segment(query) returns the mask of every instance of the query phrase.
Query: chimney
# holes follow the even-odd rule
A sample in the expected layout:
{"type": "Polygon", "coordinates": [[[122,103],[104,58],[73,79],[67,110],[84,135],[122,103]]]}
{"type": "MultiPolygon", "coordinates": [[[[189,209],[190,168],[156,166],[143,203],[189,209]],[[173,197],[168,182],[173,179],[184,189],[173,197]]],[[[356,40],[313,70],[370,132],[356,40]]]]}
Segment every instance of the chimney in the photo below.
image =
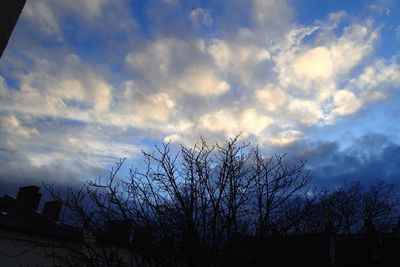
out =
{"type": "Polygon", "coordinates": [[[18,204],[21,204],[30,208],[34,210],[37,210],[41,198],[41,194],[39,191],[40,187],[35,186],[31,185],[32,186],[27,186],[19,188],[19,191],[16,200],[18,204]]]}
{"type": "Polygon", "coordinates": [[[58,200],[53,200],[55,201],[47,201],[44,206],[42,213],[42,215],[43,215],[55,221],[58,221],[62,206],[62,202],[58,200]]]}

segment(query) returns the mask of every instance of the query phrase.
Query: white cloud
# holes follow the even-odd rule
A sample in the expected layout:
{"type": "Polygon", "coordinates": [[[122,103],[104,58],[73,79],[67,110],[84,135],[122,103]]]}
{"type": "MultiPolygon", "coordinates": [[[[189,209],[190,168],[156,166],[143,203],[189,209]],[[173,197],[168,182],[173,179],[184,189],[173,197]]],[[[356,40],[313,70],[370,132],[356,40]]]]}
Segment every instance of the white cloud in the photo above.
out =
{"type": "Polygon", "coordinates": [[[8,72],[8,67],[3,67],[5,80],[0,77],[0,115],[3,135],[0,144],[4,148],[31,151],[25,156],[36,171],[63,165],[64,161],[84,171],[83,163],[95,169],[111,158],[137,153],[137,146],[131,143],[126,136],[139,141],[153,139],[188,143],[201,135],[212,140],[242,133],[242,137],[262,142],[271,146],[285,146],[304,138],[310,129],[331,123],[338,123],[338,119],[354,114],[372,102],[384,98],[400,81],[400,69],[396,58],[389,62],[377,59],[374,53],[380,33],[379,27],[370,20],[353,19],[343,11],[330,14],[320,20],[303,25],[296,23],[293,16],[295,12],[287,1],[269,0],[255,0],[245,7],[240,5],[241,1],[221,2],[226,12],[218,15],[211,10],[189,7],[176,1],[164,0],[158,11],[168,13],[173,9],[170,24],[179,23],[178,29],[159,29],[155,18],[150,18],[146,29],[136,28],[126,1],[93,0],[56,1],[45,0],[27,2],[24,27],[33,30],[40,42],[52,44],[53,38],[63,36],[69,32],[66,18],[81,26],[79,33],[79,42],[92,35],[110,37],[95,51],[87,51],[75,43],[58,43],[41,53],[21,50],[7,60],[20,67],[8,72]],[[192,24],[180,25],[177,16],[192,20],[192,24]],[[45,148],[49,145],[55,149],[47,153],[45,148]],[[17,81],[7,83],[9,76],[17,81]],[[109,42],[114,44],[112,49],[108,48],[109,42]],[[72,129],[69,124],[80,125],[72,129]]]}
{"type": "Polygon", "coordinates": [[[190,12],[189,17],[194,24],[198,27],[204,26],[209,27],[211,27],[213,24],[213,19],[210,13],[210,11],[199,7],[194,9],[190,12]]]}
{"type": "Polygon", "coordinates": [[[353,24],[345,28],[343,33],[340,37],[334,44],[329,47],[331,51],[336,73],[346,73],[350,71],[354,66],[358,64],[369,54],[373,51],[373,46],[378,37],[378,33],[377,29],[375,29],[370,21],[368,21],[363,25],[357,24],[353,24]]]}
{"type": "Polygon", "coordinates": [[[266,29],[275,34],[281,32],[285,33],[285,30],[290,26],[293,12],[286,0],[253,0],[253,18],[259,28],[266,29]]]}
{"type": "MultiPolygon", "coordinates": [[[[115,33],[131,33],[135,30],[137,25],[129,10],[128,1],[92,0],[73,0],[65,1],[41,0],[39,1],[27,1],[20,19],[25,28],[32,32],[42,40],[46,39],[51,42],[57,41],[62,43],[68,41],[64,39],[64,34],[71,34],[70,24],[65,22],[73,22],[79,26],[79,32],[80,38],[87,35],[90,39],[93,35],[111,35],[115,33]]],[[[35,40],[25,39],[30,42],[35,43],[35,40]]]]}
{"type": "Polygon", "coordinates": [[[381,15],[389,16],[391,12],[390,6],[391,0],[377,0],[369,6],[369,9],[378,14],[381,15]]]}
{"type": "Polygon", "coordinates": [[[336,92],[334,96],[333,101],[335,107],[333,111],[333,113],[341,116],[350,114],[354,113],[359,110],[359,109],[362,105],[362,101],[357,98],[353,92],[346,90],[341,90],[337,92],[336,92]]]}
{"type": "Polygon", "coordinates": [[[112,101],[112,87],[106,82],[103,80],[97,78],[99,77],[92,77],[89,81],[89,85],[92,90],[92,95],[93,99],[94,109],[97,112],[105,112],[109,111],[110,105],[112,101]]]}
{"type": "Polygon", "coordinates": [[[362,92],[365,91],[369,92],[374,91],[382,91],[386,87],[395,86],[399,84],[400,80],[400,67],[397,63],[393,62],[389,64],[381,60],[377,60],[370,65],[364,68],[361,74],[350,82],[351,86],[357,89],[362,92]]]}
{"type": "Polygon", "coordinates": [[[232,114],[225,110],[219,110],[219,111],[212,113],[206,114],[200,117],[199,121],[200,121],[201,126],[208,130],[212,132],[224,132],[228,133],[228,135],[233,132],[240,132],[241,130],[238,126],[236,122],[236,120],[232,114]]]}
{"type": "Polygon", "coordinates": [[[199,66],[190,66],[185,72],[182,79],[178,81],[177,86],[181,91],[191,95],[208,96],[219,95],[227,92],[230,88],[229,84],[225,81],[218,78],[214,72],[206,66],[197,65],[199,66]]]}
{"type": "Polygon", "coordinates": [[[160,38],[151,42],[140,48],[136,48],[133,52],[127,54],[125,59],[128,66],[136,72],[140,79],[142,79],[149,83],[153,83],[160,87],[170,80],[175,81],[182,74],[181,72],[192,66],[196,66],[199,61],[199,55],[203,55],[203,44],[201,40],[182,40],[174,38],[160,38]]]}
{"type": "Polygon", "coordinates": [[[82,12],[82,9],[85,16],[93,17],[97,17],[101,15],[102,15],[103,9],[106,4],[113,1],[107,0],[75,0],[71,1],[67,1],[71,9],[72,9],[78,12],[82,12]]]}
{"type": "Polygon", "coordinates": [[[67,139],[69,147],[77,153],[85,153],[85,151],[90,151],[90,153],[95,155],[101,158],[105,157],[116,158],[121,158],[125,157],[130,158],[135,155],[139,153],[140,147],[125,143],[121,143],[117,141],[108,140],[105,143],[104,140],[97,140],[89,139],[83,140],[79,138],[74,137],[70,137],[67,139]]]}
{"type": "Polygon", "coordinates": [[[20,90],[11,90],[3,91],[3,97],[9,98],[0,109],[19,111],[23,113],[40,115],[61,117],[75,119],[87,120],[90,113],[96,114],[100,112],[108,112],[112,99],[112,86],[87,66],[80,61],[72,62],[69,60],[71,56],[67,56],[64,60],[64,65],[60,67],[57,63],[42,59],[37,61],[32,67],[28,73],[21,75],[20,80],[20,90]],[[11,103],[18,103],[15,106],[11,103]]]}
{"type": "Polygon", "coordinates": [[[174,143],[180,141],[182,139],[180,135],[176,134],[173,134],[166,136],[163,141],[167,143],[169,142],[174,143]]]}
{"type": "Polygon", "coordinates": [[[151,80],[155,75],[167,76],[169,73],[171,61],[172,53],[181,50],[187,50],[185,43],[178,40],[170,39],[162,39],[154,42],[149,45],[141,51],[129,53],[126,57],[126,62],[133,68],[138,71],[140,71],[143,76],[151,80]]]}
{"type": "Polygon", "coordinates": [[[53,11],[45,1],[29,1],[24,9],[24,15],[32,21],[42,29],[45,33],[50,34],[60,34],[60,30],[58,22],[55,15],[53,11]]]}
{"type": "Polygon", "coordinates": [[[229,111],[225,110],[220,110],[216,112],[206,114],[200,117],[199,119],[201,127],[209,131],[214,132],[224,133],[228,136],[233,136],[241,132],[246,136],[250,134],[260,135],[264,129],[265,129],[273,123],[273,119],[267,116],[261,114],[256,110],[252,108],[249,108],[235,114],[229,111]]]}
{"type": "Polygon", "coordinates": [[[1,76],[0,77],[0,95],[4,95],[3,96],[7,94],[8,90],[8,89],[6,85],[5,79],[1,76]]]}
{"type": "Polygon", "coordinates": [[[262,89],[256,91],[256,97],[262,104],[263,108],[264,108],[268,111],[273,112],[277,111],[278,112],[282,111],[282,109],[286,105],[288,100],[286,93],[282,90],[283,89],[277,88],[270,84],[266,86],[262,89]]]}
{"type": "Polygon", "coordinates": [[[250,134],[260,135],[263,131],[265,129],[269,126],[274,122],[273,119],[267,116],[261,114],[256,110],[253,108],[249,108],[251,109],[246,109],[241,115],[240,127],[245,135],[250,134]]]}
{"type": "Polygon", "coordinates": [[[231,44],[226,41],[218,39],[215,39],[208,43],[207,50],[210,55],[211,55],[218,70],[226,74],[239,78],[242,83],[246,86],[248,86],[257,78],[255,72],[257,66],[271,59],[271,53],[263,46],[237,44],[239,45],[231,44]]]}
{"type": "MultiPolygon", "coordinates": [[[[147,88],[174,96],[176,107],[173,121],[189,119],[197,120],[201,127],[191,127],[189,131],[200,131],[206,129],[211,132],[230,134],[241,130],[259,136],[265,128],[262,123],[244,123],[253,120],[243,115],[249,100],[255,100],[254,110],[259,116],[262,109],[265,114],[261,115],[269,118],[273,116],[279,120],[281,125],[308,127],[332,123],[337,116],[344,116],[357,111],[365,102],[361,100],[351,109],[344,104],[344,97],[337,89],[343,87],[343,81],[347,81],[356,66],[360,66],[373,50],[379,31],[370,21],[353,21],[342,29],[338,30],[341,20],[349,19],[345,12],[337,12],[328,16],[327,20],[306,27],[299,25],[288,31],[285,38],[277,39],[271,43],[267,42],[259,43],[260,25],[266,25],[277,17],[269,11],[287,15],[286,26],[291,19],[287,3],[272,1],[255,1],[252,13],[257,24],[254,28],[240,28],[237,37],[232,39],[214,38],[209,40],[197,39],[157,38],[146,46],[127,55],[126,62],[144,82],[140,83],[142,89],[147,88]],[[180,105],[181,101],[195,101],[184,96],[199,96],[206,97],[208,107],[218,111],[210,112],[197,106],[205,100],[195,100],[196,106],[180,105]],[[235,103],[231,106],[217,107],[221,98],[210,99],[211,96],[220,96],[235,103]],[[192,112],[184,112],[188,107],[196,109],[192,112]],[[312,35],[312,42],[304,39],[312,35]],[[260,129],[251,125],[261,125],[260,129]]],[[[181,135],[180,130],[168,134],[181,135]]]]}
{"type": "Polygon", "coordinates": [[[280,146],[284,146],[300,140],[304,137],[304,135],[301,131],[293,130],[285,130],[287,131],[282,131],[277,133],[277,134],[269,136],[270,137],[265,138],[264,143],[267,145],[280,146]]]}
{"type": "Polygon", "coordinates": [[[3,128],[8,134],[12,135],[16,135],[26,139],[26,138],[30,138],[33,135],[39,134],[38,133],[37,129],[33,127],[34,128],[27,127],[21,124],[21,123],[15,115],[9,115],[4,117],[3,117],[1,121],[1,128],[3,128]]]}
{"type": "Polygon", "coordinates": [[[319,103],[310,100],[306,100],[292,99],[289,103],[288,110],[290,114],[290,115],[294,120],[295,122],[299,122],[303,124],[311,126],[316,124],[321,120],[322,120],[324,114],[321,107],[319,103]]]}
{"type": "Polygon", "coordinates": [[[376,60],[376,61],[365,67],[359,75],[350,80],[347,86],[351,90],[357,94],[357,100],[354,104],[354,106],[359,108],[362,104],[366,105],[368,103],[384,99],[391,93],[391,89],[397,89],[398,85],[400,82],[400,67],[393,59],[391,63],[388,63],[382,60],[376,60]]]}
{"type": "Polygon", "coordinates": [[[180,40],[170,38],[168,39],[160,39],[152,43],[141,51],[130,53],[126,56],[126,63],[137,72],[141,74],[140,78],[148,86],[149,84],[159,90],[168,90],[175,94],[185,94],[201,96],[212,96],[222,94],[229,90],[230,86],[228,82],[221,78],[219,74],[211,64],[203,59],[199,59],[199,57],[205,57],[204,50],[204,45],[202,41],[198,40],[187,42],[180,40]]]}
{"type": "Polygon", "coordinates": [[[54,91],[56,91],[59,96],[64,99],[68,100],[72,100],[83,101],[85,98],[85,90],[82,84],[79,80],[75,79],[66,79],[61,81],[58,85],[59,86],[55,85],[54,91]]]}
{"type": "Polygon", "coordinates": [[[297,57],[294,61],[294,71],[296,75],[299,75],[307,79],[315,80],[318,79],[326,79],[331,77],[333,72],[333,64],[331,52],[325,47],[317,47],[309,50],[297,57]]]}
{"type": "Polygon", "coordinates": [[[124,110],[127,114],[120,114],[124,117],[128,116],[137,118],[135,123],[142,124],[148,122],[154,121],[159,122],[166,123],[174,109],[175,104],[168,94],[161,92],[153,94],[143,94],[141,88],[137,87],[133,81],[126,82],[125,98],[126,102],[125,101],[126,109],[124,110]]]}
{"type": "MultiPolygon", "coordinates": [[[[70,55],[59,74],[51,75],[46,74],[53,66],[52,62],[40,61],[41,72],[32,72],[22,77],[21,93],[13,94],[15,98],[26,102],[30,99],[37,99],[40,107],[36,113],[116,126],[124,129],[135,128],[157,130],[175,138],[182,135],[193,136],[187,131],[200,131],[206,129],[211,132],[230,133],[241,131],[259,136],[275,122],[269,118],[276,117],[281,125],[304,125],[310,127],[326,121],[333,122],[335,116],[344,116],[357,111],[365,102],[361,100],[351,108],[344,102],[361,98],[363,93],[352,96],[338,93],[339,83],[371,53],[379,31],[369,22],[352,22],[341,31],[336,30],[340,21],[347,18],[344,12],[330,14],[327,20],[310,26],[296,25],[291,31],[287,27],[286,37],[278,39],[271,43],[255,37],[261,33],[261,27],[276,24],[286,28],[290,23],[292,11],[286,2],[272,1],[254,1],[252,13],[255,23],[254,28],[241,28],[234,39],[215,38],[209,39],[156,36],[153,40],[145,42],[126,55],[125,62],[132,71],[133,78],[123,86],[113,86],[89,68],[75,55],[70,55]],[[198,121],[188,127],[171,130],[182,121],[198,121]],[[306,37],[314,35],[314,41],[304,41],[306,37]],[[248,108],[248,101],[254,101],[254,107],[248,108]],[[237,103],[230,107],[225,105],[230,101],[237,103]],[[224,100],[224,107],[219,107],[222,96],[224,100]],[[207,102],[207,108],[201,108],[203,101],[207,102]],[[117,96],[125,89],[124,98],[117,96]],[[194,105],[187,105],[184,101],[193,101],[194,105]],[[285,21],[278,20],[285,15],[285,21]]],[[[198,23],[210,23],[211,16],[208,10],[198,8],[191,11],[190,17],[198,23]]],[[[107,1],[98,1],[85,7],[95,17],[107,1]]],[[[24,111],[29,114],[33,108],[29,108],[24,111]]],[[[26,108],[20,107],[19,112],[26,108]]]]}
{"type": "Polygon", "coordinates": [[[340,79],[349,74],[351,70],[369,55],[373,51],[373,47],[378,35],[377,31],[368,20],[365,24],[352,24],[344,28],[343,32],[340,36],[331,35],[334,28],[322,26],[309,29],[297,29],[293,30],[292,37],[288,39],[287,49],[280,49],[276,62],[277,62],[276,70],[279,74],[280,82],[283,86],[295,86],[299,89],[306,91],[312,90],[323,87],[326,83],[336,82],[340,79]],[[329,37],[322,38],[321,45],[310,47],[302,44],[303,38],[311,34],[318,34],[317,30],[321,30],[320,36],[328,35],[329,37]]]}
{"type": "MultiPolygon", "coordinates": [[[[78,0],[62,1],[43,0],[37,1],[27,2],[26,6],[24,10],[31,18],[33,20],[38,19],[43,21],[52,25],[58,24],[56,17],[59,19],[67,14],[82,17],[84,17],[89,20],[98,17],[102,15],[103,11],[107,4],[114,2],[109,0],[78,0]]],[[[115,7],[117,5],[114,3],[115,7]]]]}

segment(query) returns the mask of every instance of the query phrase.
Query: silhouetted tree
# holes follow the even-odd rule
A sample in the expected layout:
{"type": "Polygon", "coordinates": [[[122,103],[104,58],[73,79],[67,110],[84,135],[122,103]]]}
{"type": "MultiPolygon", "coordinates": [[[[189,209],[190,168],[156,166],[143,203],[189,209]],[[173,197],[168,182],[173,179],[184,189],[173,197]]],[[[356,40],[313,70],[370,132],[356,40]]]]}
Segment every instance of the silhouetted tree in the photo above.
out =
{"type": "Polygon", "coordinates": [[[367,189],[362,186],[360,182],[346,182],[341,186],[337,188],[328,190],[324,189],[318,195],[310,210],[309,215],[304,222],[305,233],[316,233],[324,231],[321,222],[332,224],[338,234],[347,234],[360,233],[365,230],[365,223],[368,222],[381,231],[387,231],[391,230],[397,219],[398,213],[397,209],[399,204],[398,197],[398,190],[395,185],[386,184],[383,180],[378,180],[367,189]]]}
{"type": "Polygon", "coordinates": [[[322,196],[321,203],[323,210],[328,221],[333,223],[333,225],[338,233],[344,233],[349,234],[359,230],[362,222],[363,197],[364,193],[360,182],[345,182],[344,185],[334,190],[324,192],[322,196]]]}
{"type": "Polygon", "coordinates": [[[386,228],[393,221],[397,190],[379,180],[366,191],[359,182],[352,182],[335,189],[318,191],[311,186],[311,177],[305,169],[305,161],[292,163],[283,156],[276,155],[269,157],[263,155],[258,147],[252,148],[248,143],[240,143],[236,137],[221,144],[210,145],[203,139],[192,147],[182,146],[178,148],[166,143],[156,147],[153,152],[143,152],[145,167],[130,169],[128,177],[117,177],[124,160],[119,161],[109,172],[109,176],[89,181],[78,191],[69,189],[66,197],[62,199],[51,186],[47,187],[54,197],[62,200],[67,211],[63,222],[83,230],[83,237],[80,247],[65,246],[79,262],[92,266],[216,266],[220,264],[226,245],[242,235],[260,240],[277,236],[321,233],[326,231],[325,226],[330,225],[333,232],[349,234],[362,231],[365,221],[371,222],[379,229],[386,228]]]}
{"type": "MultiPolygon", "coordinates": [[[[116,178],[124,160],[119,161],[106,178],[90,181],[79,191],[68,190],[67,196],[63,200],[64,206],[68,209],[66,223],[83,228],[85,232],[85,253],[80,256],[82,261],[95,262],[99,266],[126,260],[127,254],[130,262],[150,266],[183,265],[194,266],[216,266],[225,243],[237,235],[254,235],[262,237],[278,233],[287,234],[293,231],[308,211],[313,199],[310,194],[311,177],[305,170],[305,162],[290,164],[286,162],[284,156],[265,157],[258,148],[252,149],[249,144],[239,143],[237,136],[221,144],[209,145],[203,140],[192,147],[183,146],[176,152],[170,143],[163,144],[150,153],[143,152],[146,168],[131,168],[128,178],[116,178]],[[134,232],[125,240],[123,254],[120,246],[109,246],[111,242],[120,241],[110,229],[110,225],[117,221],[125,221],[134,232]]],[[[50,187],[53,196],[59,198],[54,189],[50,187]]]]}
{"type": "Polygon", "coordinates": [[[362,199],[362,215],[364,220],[370,220],[375,226],[378,230],[383,231],[387,231],[392,229],[398,218],[399,198],[398,192],[398,188],[394,185],[385,183],[383,180],[377,180],[375,184],[371,185],[367,191],[363,194],[362,199]]]}
{"type": "Polygon", "coordinates": [[[255,201],[253,205],[254,209],[257,213],[256,217],[257,219],[257,236],[264,237],[279,229],[282,232],[288,232],[291,228],[295,227],[307,212],[314,199],[311,193],[310,189],[311,176],[304,170],[305,162],[303,161],[298,164],[290,165],[284,160],[284,156],[280,156],[264,157],[257,148],[254,153],[255,158],[254,167],[254,188],[253,186],[255,201]]]}

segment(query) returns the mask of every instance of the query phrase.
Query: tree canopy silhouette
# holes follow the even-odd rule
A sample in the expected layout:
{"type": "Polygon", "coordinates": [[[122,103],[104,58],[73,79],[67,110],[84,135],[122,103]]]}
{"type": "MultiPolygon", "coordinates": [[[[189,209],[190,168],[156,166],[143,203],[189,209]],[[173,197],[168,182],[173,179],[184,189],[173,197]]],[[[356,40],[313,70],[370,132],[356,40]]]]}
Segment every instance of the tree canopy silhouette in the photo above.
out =
{"type": "Polygon", "coordinates": [[[225,244],[239,236],[246,236],[261,239],[273,236],[320,233],[325,231],[324,226],[329,222],[338,232],[351,233],[363,230],[366,221],[376,223],[386,229],[393,224],[393,212],[397,204],[395,200],[396,190],[380,181],[367,190],[363,189],[360,183],[347,183],[337,189],[318,191],[312,186],[310,173],[306,170],[305,161],[289,162],[284,155],[265,156],[258,147],[252,147],[247,143],[241,143],[236,136],[222,144],[209,145],[203,138],[192,147],[183,146],[175,150],[169,142],[156,147],[153,152],[143,152],[145,168],[131,168],[128,177],[117,177],[124,160],[120,160],[109,172],[109,176],[89,181],[78,191],[69,189],[66,197],[62,200],[51,185],[47,187],[54,197],[61,200],[68,211],[64,219],[66,223],[83,228],[85,235],[86,252],[79,256],[81,261],[100,266],[109,266],[110,262],[128,262],[142,266],[217,266],[221,260],[225,244]],[[124,245],[124,252],[117,246],[110,246],[110,242],[96,242],[92,240],[107,240],[124,245]]]}

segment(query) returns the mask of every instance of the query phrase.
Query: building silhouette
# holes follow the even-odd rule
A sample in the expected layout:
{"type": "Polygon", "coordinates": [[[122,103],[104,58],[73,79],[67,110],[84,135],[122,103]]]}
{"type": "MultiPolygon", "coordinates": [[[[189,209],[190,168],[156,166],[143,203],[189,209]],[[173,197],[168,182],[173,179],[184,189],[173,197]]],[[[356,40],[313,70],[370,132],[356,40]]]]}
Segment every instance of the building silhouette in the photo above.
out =
{"type": "Polygon", "coordinates": [[[13,30],[16,24],[25,4],[26,0],[1,0],[0,3],[0,59],[6,47],[11,36],[13,30]]]}
{"type": "MultiPolygon", "coordinates": [[[[154,247],[151,243],[152,229],[136,229],[134,238],[130,223],[125,220],[113,220],[104,228],[104,235],[98,235],[86,230],[84,224],[80,227],[72,226],[58,221],[62,206],[61,201],[47,201],[41,211],[37,211],[42,197],[38,186],[26,186],[20,188],[15,198],[6,194],[0,198],[0,265],[9,267],[18,266],[54,266],[54,257],[71,263],[74,259],[78,264],[81,260],[80,256],[89,257],[87,249],[89,244],[94,251],[95,260],[98,252],[107,254],[108,259],[116,261],[105,266],[126,266],[120,261],[130,262],[133,256],[138,262],[128,266],[148,266],[157,261],[161,254],[165,263],[158,266],[186,266],[181,264],[179,256],[170,251],[173,247],[174,239],[162,241],[160,247],[154,247]],[[138,256],[149,259],[151,261],[138,260],[138,256]],[[75,250],[75,254],[70,253],[75,250]]],[[[338,234],[328,223],[325,227],[325,231],[321,233],[304,235],[283,235],[276,234],[262,238],[242,235],[236,235],[224,244],[220,252],[220,259],[217,266],[223,267],[256,266],[269,266],[292,267],[296,266],[321,267],[348,267],[352,266],[375,267],[400,267],[400,225],[390,233],[381,233],[375,229],[371,221],[365,221],[364,233],[352,234],[338,234]]]]}

